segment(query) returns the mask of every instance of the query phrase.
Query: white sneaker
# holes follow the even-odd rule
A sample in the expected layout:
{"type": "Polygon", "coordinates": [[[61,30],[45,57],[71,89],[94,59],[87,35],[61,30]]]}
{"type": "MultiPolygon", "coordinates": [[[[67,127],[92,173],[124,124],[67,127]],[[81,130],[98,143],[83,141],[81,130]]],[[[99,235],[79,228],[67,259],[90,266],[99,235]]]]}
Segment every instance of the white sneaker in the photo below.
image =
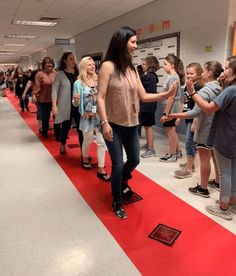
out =
{"type": "Polygon", "coordinates": [[[219,205],[215,205],[217,206],[206,206],[206,211],[216,216],[218,216],[224,219],[228,220],[232,220],[233,217],[231,213],[231,209],[230,208],[226,210],[225,211],[221,209],[219,205]]]}
{"type": "MultiPolygon", "coordinates": [[[[183,163],[180,163],[179,166],[181,168],[186,168],[187,166],[187,162],[183,163]]],[[[192,172],[195,172],[195,166],[193,163],[192,168],[192,172]]]]}
{"type": "Polygon", "coordinates": [[[141,155],[142,158],[149,158],[155,156],[156,156],[156,154],[155,150],[151,149],[148,150],[142,154],[141,155]]]}
{"type": "MultiPolygon", "coordinates": [[[[236,214],[236,204],[229,204],[230,211],[235,214],[236,214]]],[[[221,204],[221,200],[219,198],[217,201],[216,199],[216,204],[220,205],[221,204]]]]}
{"type": "Polygon", "coordinates": [[[173,173],[175,173],[175,177],[182,179],[192,177],[192,175],[191,171],[190,171],[185,168],[180,169],[182,170],[178,170],[173,173]]]}

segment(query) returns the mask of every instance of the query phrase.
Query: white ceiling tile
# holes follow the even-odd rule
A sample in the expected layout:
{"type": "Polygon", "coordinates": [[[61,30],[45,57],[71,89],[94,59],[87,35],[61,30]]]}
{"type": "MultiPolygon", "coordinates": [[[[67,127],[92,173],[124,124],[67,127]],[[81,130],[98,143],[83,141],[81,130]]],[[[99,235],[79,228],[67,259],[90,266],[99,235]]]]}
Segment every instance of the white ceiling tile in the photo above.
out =
{"type": "Polygon", "coordinates": [[[16,62],[22,54],[26,55],[30,55],[42,49],[45,49],[54,45],[54,38],[71,38],[81,32],[121,15],[133,10],[152,1],[148,0],[0,0],[0,24],[1,28],[0,33],[0,49],[6,43],[18,43],[27,42],[27,47],[22,47],[25,49],[20,49],[15,56],[1,58],[0,63],[5,62],[16,62]],[[11,21],[14,19],[29,20],[35,21],[40,19],[42,17],[58,17],[62,19],[57,26],[49,28],[30,26],[23,26],[11,25],[11,21]],[[39,39],[21,40],[23,39],[5,39],[5,35],[9,35],[14,34],[39,35],[39,39]]]}

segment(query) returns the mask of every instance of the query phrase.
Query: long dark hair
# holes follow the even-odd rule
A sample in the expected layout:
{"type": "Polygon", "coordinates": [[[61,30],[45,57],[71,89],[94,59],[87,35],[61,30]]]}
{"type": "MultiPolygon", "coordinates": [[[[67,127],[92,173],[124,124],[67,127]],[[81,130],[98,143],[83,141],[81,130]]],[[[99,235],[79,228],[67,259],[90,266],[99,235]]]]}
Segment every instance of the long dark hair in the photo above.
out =
{"type": "MultiPolygon", "coordinates": [[[[67,60],[68,56],[72,54],[73,56],[74,54],[74,53],[70,51],[66,52],[64,52],[59,62],[58,70],[64,70],[66,69],[66,65],[65,60],[67,60]]],[[[80,75],[79,74],[79,72],[77,64],[75,64],[74,68],[76,76],[80,75]]]]}
{"type": "Polygon", "coordinates": [[[132,60],[128,52],[127,45],[128,42],[131,37],[136,35],[136,31],[130,27],[124,26],[117,30],[113,35],[110,41],[106,55],[104,61],[111,61],[115,64],[115,68],[118,74],[122,74],[125,75],[126,70],[129,66],[132,70],[136,71],[132,63],[132,60]]]}
{"type": "Polygon", "coordinates": [[[165,59],[172,65],[174,66],[174,69],[178,75],[180,79],[180,84],[183,85],[185,84],[185,74],[183,62],[176,56],[173,54],[168,54],[165,59]]]}

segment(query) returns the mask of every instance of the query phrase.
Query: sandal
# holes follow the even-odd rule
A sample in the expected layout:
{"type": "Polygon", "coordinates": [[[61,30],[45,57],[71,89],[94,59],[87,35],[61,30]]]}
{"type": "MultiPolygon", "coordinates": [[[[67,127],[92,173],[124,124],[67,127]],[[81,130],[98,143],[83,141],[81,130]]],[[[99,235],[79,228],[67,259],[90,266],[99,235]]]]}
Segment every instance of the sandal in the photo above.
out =
{"type": "Polygon", "coordinates": [[[86,170],[91,170],[92,168],[91,164],[87,162],[82,162],[82,168],[86,170]]]}
{"type": "Polygon", "coordinates": [[[101,179],[106,182],[109,182],[110,181],[110,177],[107,173],[103,173],[97,172],[97,177],[101,179]]]}

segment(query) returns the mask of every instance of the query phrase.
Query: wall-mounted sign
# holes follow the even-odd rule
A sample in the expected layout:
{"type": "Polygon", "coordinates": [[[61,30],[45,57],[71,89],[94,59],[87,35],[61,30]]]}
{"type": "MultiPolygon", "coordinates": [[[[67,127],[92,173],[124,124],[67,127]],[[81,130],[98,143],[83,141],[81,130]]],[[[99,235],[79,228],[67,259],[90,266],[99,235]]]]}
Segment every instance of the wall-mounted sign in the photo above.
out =
{"type": "Polygon", "coordinates": [[[213,46],[211,45],[206,45],[204,49],[205,52],[212,52],[213,48],[213,46]]]}
{"type": "Polygon", "coordinates": [[[171,28],[170,20],[162,20],[164,21],[160,21],[151,23],[144,27],[141,27],[136,30],[138,38],[139,38],[145,34],[150,33],[154,33],[169,29],[171,28]]]}
{"type": "Polygon", "coordinates": [[[55,39],[55,45],[70,45],[70,39],[55,39]]]}

